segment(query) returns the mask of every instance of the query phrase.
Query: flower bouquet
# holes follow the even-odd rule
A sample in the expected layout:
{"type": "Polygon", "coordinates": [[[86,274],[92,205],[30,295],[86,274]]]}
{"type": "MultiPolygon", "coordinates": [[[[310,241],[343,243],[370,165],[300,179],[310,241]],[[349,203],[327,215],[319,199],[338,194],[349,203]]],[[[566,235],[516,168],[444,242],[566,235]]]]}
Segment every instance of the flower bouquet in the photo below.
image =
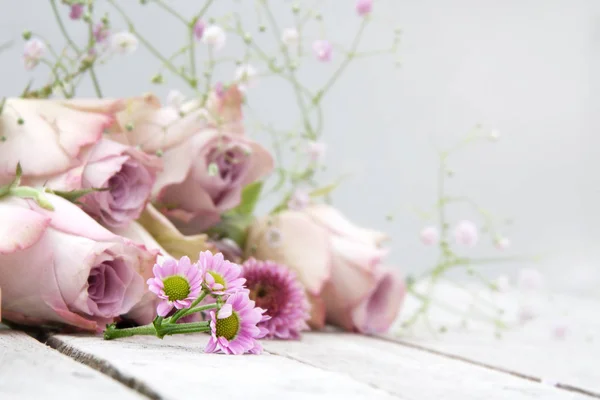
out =
{"type": "Polygon", "coordinates": [[[292,4],[289,10],[295,23],[281,28],[266,0],[253,4],[265,22],[251,28],[243,26],[240,10],[213,15],[214,1],[207,0],[191,15],[182,15],[163,0],[142,1],[134,7],[156,7],[182,22],[186,32],[185,45],[165,56],[147,40],[121,2],[85,0],[48,1],[64,40],[60,46],[45,39],[41,32],[24,31],[23,66],[28,70],[50,69],[48,81],[38,86],[33,79],[19,97],[4,97],[0,104],[0,280],[2,320],[14,327],[25,326],[104,333],[106,340],[136,335],[163,336],[204,331],[212,335],[205,350],[236,354],[260,352],[259,338],[299,339],[301,330],[323,328],[327,322],[349,331],[369,333],[385,332],[396,318],[405,293],[404,282],[396,269],[383,266],[385,234],[356,226],[326,201],[335,184],[319,186],[318,175],[324,153],[321,101],[351,61],[374,54],[395,54],[399,38],[396,32],[389,48],[368,52],[359,52],[360,36],[372,19],[372,1],[360,0],[354,6],[360,28],[348,49],[321,37],[310,39],[310,24],[322,25],[321,13],[292,4]],[[140,45],[158,59],[160,71],[151,77],[151,84],[160,85],[168,78],[178,79],[188,93],[172,90],[164,102],[150,93],[127,98],[104,97],[99,70],[114,58],[131,56],[140,45]],[[287,134],[259,122],[257,126],[274,137],[269,149],[246,134],[250,123],[245,117],[253,84],[259,76],[276,78],[293,88],[302,118],[287,134]],[[340,63],[321,89],[311,90],[302,84],[297,74],[302,62],[331,63],[338,56],[340,63]],[[244,46],[244,54],[233,57],[219,55],[229,40],[236,40],[244,46]],[[275,34],[275,51],[264,50],[252,35],[275,34]],[[236,67],[232,80],[214,80],[215,71],[228,65],[236,67]],[[93,84],[96,98],[78,97],[78,87],[87,79],[93,84]],[[278,197],[271,211],[256,212],[267,196],[278,197]],[[295,148],[293,164],[286,162],[283,145],[295,148]],[[86,30],[84,39],[69,32],[70,23],[86,30]]]}
{"type": "Polygon", "coordinates": [[[373,21],[388,23],[374,13],[373,0],[360,0],[342,6],[355,15],[357,29],[347,45],[328,38],[320,3],[295,2],[276,6],[286,12],[278,16],[269,0],[217,2],[206,0],[181,12],[165,0],[142,0],[138,3],[113,0],[48,0],[48,10],[55,18],[63,40],[58,44],[44,37],[43,32],[24,31],[23,67],[35,74],[47,68],[48,80],[31,79],[19,97],[4,97],[0,102],[0,290],[3,322],[15,327],[27,326],[74,331],[103,332],[106,339],[143,335],[163,336],[199,332],[211,334],[206,350],[229,354],[260,353],[259,338],[299,339],[302,331],[331,324],[350,332],[379,333],[387,331],[396,319],[407,291],[422,304],[404,318],[403,326],[411,326],[428,312],[434,287],[448,271],[461,267],[495,291],[499,286],[473,270],[475,264],[511,260],[501,257],[478,259],[462,256],[452,245],[473,247],[479,239],[478,225],[464,218],[452,229],[445,209],[453,203],[466,202],[480,214],[497,250],[506,250],[511,242],[497,231],[489,214],[466,197],[447,195],[445,181],[454,175],[447,166],[449,156],[471,142],[497,140],[500,133],[478,127],[458,145],[440,153],[438,196],[431,212],[436,222],[421,231],[422,243],[439,249],[439,262],[420,277],[403,280],[397,268],[384,266],[386,234],[357,226],[331,205],[331,195],[341,180],[323,182],[325,149],[323,101],[350,65],[365,58],[397,55],[401,31],[393,28],[388,47],[364,50],[361,39],[373,21]],[[154,92],[171,85],[163,101],[151,92],[115,99],[103,90],[103,68],[116,60],[123,62],[143,50],[157,61],[148,77],[154,92]],[[259,80],[272,80],[292,94],[299,118],[282,128],[260,118],[253,112],[253,90],[259,80]],[[152,10],[181,24],[183,41],[160,50],[139,26],[143,10],[152,10]],[[316,87],[302,80],[305,67],[325,77],[316,87]],[[94,98],[79,95],[86,83],[94,90],[94,98]],[[258,132],[272,140],[255,140],[258,132]],[[248,23],[249,14],[256,15],[256,21],[248,23]]]}

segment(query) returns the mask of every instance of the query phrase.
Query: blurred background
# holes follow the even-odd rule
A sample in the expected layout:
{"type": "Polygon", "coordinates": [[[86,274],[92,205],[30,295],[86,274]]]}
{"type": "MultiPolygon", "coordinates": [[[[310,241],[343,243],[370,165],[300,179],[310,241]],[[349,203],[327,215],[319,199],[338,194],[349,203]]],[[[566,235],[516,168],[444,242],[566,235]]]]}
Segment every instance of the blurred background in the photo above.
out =
{"type": "MultiPolygon", "coordinates": [[[[357,223],[388,232],[391,237],[389,262],[411,275],[434,265],[438,250],[422,245],[418,234],[423,227],[433,223],[414,210],[432,211],[437,195],[438,150],[453,146],[479,123],[485,132],[497,131],[500,140],[476,143],[453,155],[448,162],[455,175],[447,181],[447,194],[467,197],[492,214],[500,233],[511,240],[510,248],[502,252],[494,248],[491,237],[482,237],[477,247],[462,252],[466,255],[494,257],[508,255],[541,257],[539,262],[496,263],[479,267],[486,276],[513,275],[523,266],[540,268],[552,289],[600,297],[600,211],[600,157],[600,1],[588,0],[378,0],[374,4],[373,18],[358,49],[373,50],[390,47],[396,26],[403,30],[398,56],[385,55],[355,60],[323,101],[327,169],[318,176],[324,184],[350,173],[333,195],[333,202],[357,223]]],[[[23,48],[22,31],[32,30],[59,48],[64,42],[47,0],[0,0],[0,43],[13,40],[12,46],[1,54],[0,94],[17,97],[32,78],[38,87],[44,83],[49,71],[43,65],[30,72],[24,69],[21,58],[23,48]]],[[[149,83],[161,64],[141,45],[135,54],[116,57],[97,70],[105,97],[132,96],[153,90],[163,101],[171,88],[189,94],[180,81],[166,73],[162,86],[149,83]]],[[[342,60],[334,52],[331,64],[318,63],[311,58],[310,41],[321,36],[348,47],[361,21],[352,7],[340,7],[341,1],[297,1],[301,8],[319,5],[325,26],[313,25],[306,44],[308,56],[297,73],[307,87],[320,87],[342,60]]],[[[248,93],[248,103],[254,117],[284,129],[296,125],[299,113],[289,84],[279,78],[263,77],[248,93]]],[[[183,45],[187,34],[181,23],[151,4],[143,6],[134,0],[119,1],[135,23],[137,30],[165,54],[183,45]]],[[[226,14],[233,4],[240,12],[247,29],[263,47],[276,49],[277,38],[267,32],[259,34],[257,16],[250,1],[227,1],[216,3],[208,16],[226,14]]],[[[483,222],[477,212],[466,203],[448,208],[450,224],[466,219],[483,222]]],[[[271,7],[282,28],[292,24],[291,1],[272,1],[271,7]]],[[[73,38],[85,41],[86,26],[68,20],[68,7],[60,6],[73,38]]],[[[175,0],[167,2],[184,15],[191,15],[200,9],[196,1],[175,0]]],[[[230,38],[222,54],[241,55],[245,46],[239,38],[230,38]]],[[[232,80],[234,64],[218,68],[217,79],[232,80]]],[[[250,125],[248,134],[269,145],[270,136],[250,125]]],[[[126,23],[111,11],[112,31],[127,30],[126,23]]],[[[77,96],[95,96],[90,82],[83,82],[77,96]]],[[[98,10],[112,10],[102,1],[97,1],[98,10]]],[[[260,210],[266,213],[273,204],[266,202],[260,210]]],[[[204,53],[198,52],[200,68],[204,53]]]]}

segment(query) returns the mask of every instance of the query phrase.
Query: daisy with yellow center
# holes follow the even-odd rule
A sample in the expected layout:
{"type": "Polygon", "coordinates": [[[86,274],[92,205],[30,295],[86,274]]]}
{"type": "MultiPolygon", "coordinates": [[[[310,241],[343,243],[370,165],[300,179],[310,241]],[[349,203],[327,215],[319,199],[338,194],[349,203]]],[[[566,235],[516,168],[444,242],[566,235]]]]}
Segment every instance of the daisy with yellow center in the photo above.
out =
{"type": "Polygon", "coordinates": [[[188,257],[184,256],[179,261],[172,259],[165,260],[162,265],[156,264],[153,269],[154,277],[148,280],[149,290],[157,295],[161,300],[157,307],[157,314],[162,317],[166,317],[173,308],[181,309],[190,307],[191,303],[198,298],[202,289],[202,274],[198,267],[190,261],[188,257]]]}
{"type": "Polygon", "coordinates": [[[218,296],[228,294],[233,294],[243,289],[245,279],[240,276],[242,271],[240,266],[224,259],[223,254],[219,253],[213,255],[210,251],[203,251],[199,256],[198,265],[202,272],[202,276],[207,290],[213,295],[218,296]]]}
{"type": "Polygon", "coordinates": [[[252,353],[257,354],[261,352],[262,348],[257,340],[267,334],[267,329],[256,326],[261,322],[270,318],[263,315],[264,310],[255,306],[255,302],[249,299],[247,292],[237,292],[229,297],[224,305],[216,313],[214,310],[210,312],[210,319],[211,337],[205,348],[205,352],[222,352],[226,354],[237,354],[252,353]]]}

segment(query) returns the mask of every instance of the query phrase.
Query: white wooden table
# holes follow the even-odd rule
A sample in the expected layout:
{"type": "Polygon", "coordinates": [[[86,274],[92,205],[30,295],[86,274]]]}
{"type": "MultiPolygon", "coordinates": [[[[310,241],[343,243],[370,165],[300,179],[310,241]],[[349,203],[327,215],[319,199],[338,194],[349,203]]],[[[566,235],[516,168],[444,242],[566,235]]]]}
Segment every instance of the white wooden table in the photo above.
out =
{"type": "MultiPolygon", "coordinates": [[[[202,353],[207,339],[205,335],[168,336],[163,340],[151,337],[138,337],[109,341],[93,336],[55,335],[39,340],[20,332],[0,328],[0,399],[171,399],[176,400],[209,398],[232,399],[479,399],[600,399],[600,302],[554,295],[552,302],[546,301],[538,319],[505,331],[499,340],[487,324],[471,323],[466,329],[456,317],[434,308],[430,315],[430,328],[444,327],[447,333],[439,334],[418,326],[402,336],[391,335],[371,337],[341,333],[331,330],[304,334],[302,341],[262,341],[266,351],[262,356],[228,356],[202,353]],[[562,309],[559,321],[569,327],[563,339],[556,336],[554,318],[562,309]]],[[[514,312],[519,301],[513,293],[494,300],[502,304],[508,314],[514,312]]],[[[451,290],[442,295],[464,306],[469,303],[451,290]]],[[[406,311],[416,308],[415,299],[408,299],[406,311]]]]}

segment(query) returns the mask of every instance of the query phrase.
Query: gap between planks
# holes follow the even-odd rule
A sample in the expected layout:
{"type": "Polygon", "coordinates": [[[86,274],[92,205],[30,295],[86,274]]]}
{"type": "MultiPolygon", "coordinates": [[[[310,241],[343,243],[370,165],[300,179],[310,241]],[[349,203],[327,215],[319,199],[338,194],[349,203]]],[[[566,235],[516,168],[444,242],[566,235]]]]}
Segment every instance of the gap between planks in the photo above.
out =
{"type": "MultiPolygon", "coordinates": [[[[329,396],[340,389],[352,398],[372,398],[373,394],[379,394],[377,398],[397,398],[413,399],[449,397],[476,399],[489,394],[490,398],[513,398],[526,399],[542,397],[556,399],[567,398],[568,391],[500,371],[475,365],[467,360],[459,360],[396,342],[390,343],[379,338],[331,332],[307,333],[302,341],[263,341],[268,357],[274,357],[296,363],[297,367],[291,368],[293,364],[281,363],[283,375],[296,376],[294,387],[278,384],[277,394],[281,393],[301,395],[311,393],[329,396]],[[313,385],[307,389],[297,385],[308,384],[313,385]],[[314,379],[325,380],[315,386],[314,379]]],[[[175,336],[165,343],[161,353],[162,342],[149,337],[121,341],[122,349],[115,343],[111,342],[104,346],[100,343],[103,339],[83,336],[58,336],[49,342],[54,347],[70,355],[79,354],[78,360],[96,368],[110,368],[116,372],[114,379],[127,379],[125,384],[138,383],[140,379],[149,381],[150,387],[158,376],[163,376],[160,370],[154,370],[155,361],[161,359],[160,354],[168,355],[182,367],[195,364],[197,359],[193,354],[203,347],[196,340],[189,342],[187,337],[175,336]],[[134,363],[131,359],[147,349],[147,353],[134,363]],[[126,378],[122,371],[138,378],[126,378]]],[[[204,370],[198,368],[198,373],[208,373],[205,379],[222,369],[232,368],[233,373],[240,373],[246,368],[274,367],[274,361],[223,357],[206,364],[204,370]]],[[[168,397],[174,392],[167,386],[148,391],[152,398],[168,397]]],[[[570,393],[570,399],[584,397],[579,393],[570,393]]],[[[188,383],[201,383],[188,376],[188,383]]],[[[266,369],[276,374],[275,369],[266,369]]],[[[261,393],[254,390],[253,395],[261,393]]]]}
{"type": "MultiPolygon", "coordinates": [[[[117,368],[107,361],[92,354],[77,349],[58,338],[46,333],[34,337],[48,346],[77,361],[92,368],[143,395],[151,399],[161,399],[162,396],[140,380],[126,375],[117,368]]],[[[420,351],[451,359],[509,375],[534,382],[543,383],[541,378],[478,361],[454,354],[426,347],[389,336],[370,336],[374,339],[392,343],[399,346],[408,347],[420,351]]],[[[554,386],[564,391],[588,396],[594,398],[600,398],[600,394],[568,384],[559,383],[554,386]]],[[[319,365],[289,354],[272,349],[266,342],[268,353],[285,358],[319,369],[323,369],[319,365]]],[[[375,389],[381,390],[394,397],[394,393],[388,391],[384,388],[371,382],[363,382],[375,389]]],[[[337,330],[330,328],[325,334],[340,334],[337,330]]]]}
{"type": "Polygon", "coordinates": [[[76,349],[66,343],[46,332],[43,332],[33,337],[42,343],[72,359],[93,369],[122,384],[150,399],[156,400],[160,400],[163,398],[144,383],[134,378],[126,376],[108,362],[95,356],[76,349]]]}
{"type": "MultiPolygon", "coordinates": [[[[531,381],[540,383],[544,383],[544,379],[516,371],[471,359],[470,358],[430,348],[401,340],[390,336],[379,335],[373,337],[384,341],[393,343],[440,356],[464,362],[481,367],[510,375],[531,381]]],[[[600,393],[593,392],[588,390],[571,385],[558,382],[554,386],[559,389],[600,399],[600,393]]]]}

